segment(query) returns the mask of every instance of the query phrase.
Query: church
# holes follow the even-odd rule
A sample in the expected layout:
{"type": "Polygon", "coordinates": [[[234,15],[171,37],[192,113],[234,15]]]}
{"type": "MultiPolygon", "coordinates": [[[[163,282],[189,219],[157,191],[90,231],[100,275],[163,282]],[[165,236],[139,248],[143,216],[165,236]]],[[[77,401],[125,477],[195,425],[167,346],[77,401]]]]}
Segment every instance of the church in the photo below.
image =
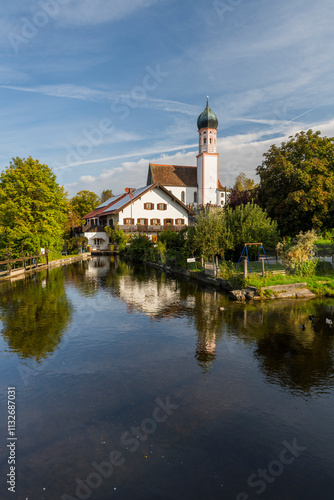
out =
{"type": "Polygon", "coordinates": [[[223,206],[226,201],[226,188],[223,187],[218,177],[218,165],[219,155],[217,152],[217,139],[218,119],[214,112],[210,109],[207,96],[206,107],[197,120],[197,125],[199,136],[199,151],[197,157],[197,166],[185,166],[154,164],[150,163],[148,168],[147,185],[157,183],[163,186],[171,192],[183,203],[187,205],[200,206],[212,205],[223,206]]]}
{"type": "Polygon", "coordinates": [[[197,122],[199,137],[199,151],[197,155],[197,166],[185,166],[154,164],[150,163],[148,168],[147,185],[138,189],[126,188],[123,193],[113,197],[101,204],[95,209],[84,217],[86,223],[78,232],[88,238],[89,244],[93,250],[106,250],[113,239],[105,233],[105,226],[116,226],[129,234],[145,234],[155,241],[160,232],[169,229],[180,231],[188,225],[190,219],[194,214],[194,210],[203,206],[223,206],[226,201],[227,190],[221,184],[218,177],[218,166],[217,139],[218,119],[211,109],[207,98],[206,108],[199,116],[197,122]]]}

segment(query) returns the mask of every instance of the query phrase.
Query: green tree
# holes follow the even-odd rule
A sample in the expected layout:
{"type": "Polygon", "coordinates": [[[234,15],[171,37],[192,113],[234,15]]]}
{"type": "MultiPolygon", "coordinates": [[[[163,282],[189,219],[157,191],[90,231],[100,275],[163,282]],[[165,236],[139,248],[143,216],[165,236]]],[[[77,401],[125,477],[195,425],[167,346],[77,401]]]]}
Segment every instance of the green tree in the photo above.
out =
{"type": "Polygon", "coordinates": [[[279,236],[277,226],[277,222],[270,219],[265,211],[255,203],[252,202],[245,205],[240,205],[234,208],[228,207],[225,212],[225,221],[227,233],[231,235],[231,246],[234,250],[233,258],[239,257],[245,243],[263,243],[264,248],[274,248],[278,242],[279,236]]]}
{"type": "Polygon", "coordinates": [[[74,211],[81,219],[90,212],[94,210],[100,203],[100,198],[93,192],[86,190],[82,190],[75,195],[71,200],[71,204],[74,211]]]}
{"type": "Polygon", "coordinates": [[[208,258],[212,258],[216,255],[223,256],[223,251],[232,248],[232,242],[231,235],[226,225],[226,219],[222,208],[216,207],[218,208],[205,208],[196,218],[196,225],[189,227],[188,242],[188,246],[191,251],[198,255],[203,255],[208,258]]]}
{"type": "Polygon", "coordinates": [[[111,189],[105,189],[107,190],[103,190],[100,197],[100,203],[103,203],[112,197],[113,197],[113,193],[111,189]]]}
{"type": "Polygon", "coordinates": [[[68,201],[64,189],[57,184],[55,175],[49,167],[30,157],[26,159],[21,159],[17,157],[10,164],[0,175],[0,250],[3,257],[7,248],[11,253],[11,257],[18,257],[22,251],[29,254],[39,253],[41,247],[57,251],[61,250],[63,243],[63,233],[68,211],[68,201]]]}
{"type": "Polygon", "coordinates": [[[260,177],[260,182],[257,191],[260,205],[267,210],[269,216],[277,220],[280,228],[284,234],[292,236],[301,230],[322,229],[332,227],[334,212],[334,138],[321,137],[319,131],[315,132],[309,130],[305,132],[301,132],[290,138],[288,142],[283,142],[280,147],[273,144],[265,155],[262,165],[257,167],[257,173],[260,177]]]}
{"type": "Polygon", "coordinates": [[[241,172],[236,178],[233,188],[238,190],[239,191],[250,191],[254,189],[257,185],[256,185],[254,180],[250,178],[247,178],[245,173],[241,172]]]}

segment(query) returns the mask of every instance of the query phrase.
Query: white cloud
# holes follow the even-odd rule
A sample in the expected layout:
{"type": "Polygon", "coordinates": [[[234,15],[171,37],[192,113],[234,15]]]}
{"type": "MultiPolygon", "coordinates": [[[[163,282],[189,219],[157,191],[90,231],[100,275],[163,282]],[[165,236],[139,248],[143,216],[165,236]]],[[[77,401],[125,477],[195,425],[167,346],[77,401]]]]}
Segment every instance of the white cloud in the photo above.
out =
{"type": "Polygon", "coordinates": [[[84,182],[92,183],[90,182],[95,182],[97,178],[90,175],[85,175],[87,176],[82,176],[80,177],[80,181],[86,183],[84,182]]]}

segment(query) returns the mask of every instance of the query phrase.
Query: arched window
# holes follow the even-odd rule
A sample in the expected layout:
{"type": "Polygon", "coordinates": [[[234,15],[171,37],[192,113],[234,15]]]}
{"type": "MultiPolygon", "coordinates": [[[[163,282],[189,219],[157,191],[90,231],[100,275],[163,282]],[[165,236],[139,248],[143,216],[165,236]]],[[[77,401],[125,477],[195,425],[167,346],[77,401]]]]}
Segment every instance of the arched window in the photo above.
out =
{"type": "Polygon", "coordinates": [[[212,138],[210,138],[210,145],[212,142],[212,138]]]}
{"type": "Polygon", "coordinates": [[[206,144],[206,139],[205,137],[203,143],[206,144]]]}
{"type": "Polygon", "coordinates": [[[197,192],[194,192],[194,203],[197,203],[197,192]]]}
{"type": "Polygon", "coordinates": [[[184,204],[185,200],[185,193],[183,190],[181,193],[181,200],[184,204]]]}

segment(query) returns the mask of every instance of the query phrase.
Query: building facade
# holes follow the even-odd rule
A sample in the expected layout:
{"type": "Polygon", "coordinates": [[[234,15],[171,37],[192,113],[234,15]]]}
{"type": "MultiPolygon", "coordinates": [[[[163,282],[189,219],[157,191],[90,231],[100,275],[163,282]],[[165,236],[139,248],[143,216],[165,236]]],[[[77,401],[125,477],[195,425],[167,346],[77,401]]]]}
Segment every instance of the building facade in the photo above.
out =
{"type": "Polygon", "coordinates": [[[197,166],[191,166],[166,165],[158,164],[149,164],[147,180],[147,184],[158,183],[162,185],[168,189],[184,203],[195,207],[209,205],[222,206],[226,203],[227,189],[223,187],[218,177],[219,154],[217,152],[217,139],[218,119],[209,106],[208,97],[206,107],[197,120],[197,125],[199,136],[199,151],[197,157],[197,166]]]}

